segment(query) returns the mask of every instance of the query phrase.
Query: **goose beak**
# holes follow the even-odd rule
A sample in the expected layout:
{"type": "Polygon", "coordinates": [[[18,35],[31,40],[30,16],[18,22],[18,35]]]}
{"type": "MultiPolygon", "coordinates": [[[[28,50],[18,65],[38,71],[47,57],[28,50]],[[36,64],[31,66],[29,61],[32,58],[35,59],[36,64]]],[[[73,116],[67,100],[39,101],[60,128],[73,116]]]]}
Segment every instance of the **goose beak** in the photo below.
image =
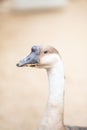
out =
{"type": "Polygon", "coordinates": [[[19,67],[27,66],[34,67],[38,62],[38,55],[36,53],[32,52],[28,55],[28,56],[24,58],[20,61],[18,61],[20,62],[16,64],[18,68],[19,67]]]}

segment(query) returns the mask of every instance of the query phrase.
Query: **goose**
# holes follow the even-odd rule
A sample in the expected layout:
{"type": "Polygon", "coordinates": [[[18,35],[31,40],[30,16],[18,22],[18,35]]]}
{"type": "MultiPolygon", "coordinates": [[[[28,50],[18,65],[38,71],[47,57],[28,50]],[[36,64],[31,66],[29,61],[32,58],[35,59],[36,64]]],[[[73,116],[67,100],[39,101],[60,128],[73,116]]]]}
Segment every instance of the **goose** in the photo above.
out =
{"type": "Polygon", "coordinates": [[[65,126],[63,121],[64,105],[64,69],[61,57],[58,51],[54,47],[50,46],[41,46],[35,45],[33,46],[32,46],[30,54],[21,60],[16,64],[19,67],[25,67],[23,66],[30,67],[42,68],[46,69],[48,77],[49,87],[49,92],[48,99],[45,111],[42,117],[38,130],[87,130],[87,128],[83,127],[73,126],[65,126]]]}

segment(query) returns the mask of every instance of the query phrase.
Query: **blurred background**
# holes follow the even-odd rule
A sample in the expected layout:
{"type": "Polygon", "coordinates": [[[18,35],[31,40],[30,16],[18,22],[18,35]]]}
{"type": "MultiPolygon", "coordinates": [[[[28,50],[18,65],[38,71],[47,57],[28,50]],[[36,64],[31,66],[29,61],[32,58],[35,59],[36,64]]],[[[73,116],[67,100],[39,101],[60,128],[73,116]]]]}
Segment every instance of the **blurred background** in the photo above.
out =
{"type": "Polygon", "coordinates": [[[36,130],[38,126],[47,101],[48,91],[48,81],[47,76],[45,70],[38,69],[32,68],[17,68],[16,63],[30,52],[31,45],[45,45],[43,44],[51,45],[58,49],[62,57],[64,65],[65,71],[65,86],[64,109],[64,123],[70,125],[87,126],[87,0],[71,0],[67,1],[63,0],[50,0],[46,1],[38,0],[31,0],[33,1],[27,0],[0,0],[0,130],[36,130]]]}

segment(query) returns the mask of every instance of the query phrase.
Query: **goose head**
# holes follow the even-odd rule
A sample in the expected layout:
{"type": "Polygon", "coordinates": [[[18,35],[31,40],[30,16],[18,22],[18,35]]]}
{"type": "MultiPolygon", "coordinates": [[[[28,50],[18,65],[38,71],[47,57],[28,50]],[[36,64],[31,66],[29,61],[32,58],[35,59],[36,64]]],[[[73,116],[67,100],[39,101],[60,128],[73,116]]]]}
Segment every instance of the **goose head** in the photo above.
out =
{"type": "Polygon", "coordinates": [[[31,49],[31,50],[30,54],[17,63],[17,66],[20,67],[25,67],[23,66],[30,67],[43,68],[47,69],[53,67],[51,66],[56,65],[54,64],[60,60],[60,56],[59,53],[54,47],[50,46],[33,46],[31,49]]]}

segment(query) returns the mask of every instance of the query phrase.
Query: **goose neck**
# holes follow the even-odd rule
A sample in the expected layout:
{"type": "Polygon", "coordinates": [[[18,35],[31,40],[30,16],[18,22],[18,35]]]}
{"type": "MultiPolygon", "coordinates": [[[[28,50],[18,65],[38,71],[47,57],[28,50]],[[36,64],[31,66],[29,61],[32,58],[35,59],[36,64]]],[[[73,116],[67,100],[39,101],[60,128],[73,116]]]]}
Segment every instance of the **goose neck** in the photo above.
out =
{"type": "Polygon", "coordinates": [[[62,61],[58,62],[51,68],[47,70],[49,85],[49,93],[48,102],[51,103],[55,103],[60,104],[58,103],[63,103],[63,99],[64,87],[64,71],[62,62],[60,62],[62,61]]]}

